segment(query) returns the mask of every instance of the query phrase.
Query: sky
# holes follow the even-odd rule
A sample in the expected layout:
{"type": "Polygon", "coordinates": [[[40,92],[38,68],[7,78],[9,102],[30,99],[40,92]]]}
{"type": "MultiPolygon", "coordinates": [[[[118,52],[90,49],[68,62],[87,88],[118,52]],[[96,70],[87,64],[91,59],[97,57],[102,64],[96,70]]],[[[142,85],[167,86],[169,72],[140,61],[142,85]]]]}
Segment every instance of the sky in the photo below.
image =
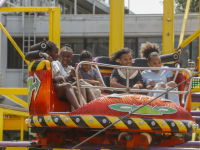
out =
{"type": "MultiPolygon", "coordinates": [[[[163,3],[162,5],[163,0],[124,0],[125,2],[125,6],[129,7],[128,6],[128,1],[130,1],[130,10],[136,14],[162,14],[163,12],[163,3]]],[[[105,0],[107,1],[109,0],[105,0]]]]}
{"type": "MultiPolygon", "coordinates": [[[[136,14],[162,14],[163,12],[163,3],[162,5],[163,0],[129,0],[130,2],[130,10],[136,14]]],[[[128,0],[125,0],[125,6],[129,7],[128,6],[128,0]]]]}

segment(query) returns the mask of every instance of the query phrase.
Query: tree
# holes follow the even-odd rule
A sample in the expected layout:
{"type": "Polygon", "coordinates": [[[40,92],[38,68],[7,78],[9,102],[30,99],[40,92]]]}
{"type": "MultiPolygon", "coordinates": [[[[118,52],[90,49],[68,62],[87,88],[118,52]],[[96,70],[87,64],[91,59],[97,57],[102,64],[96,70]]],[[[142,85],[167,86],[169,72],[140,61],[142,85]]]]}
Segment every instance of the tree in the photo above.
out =
{"type": "MultiPolygon", "coordinates": [[[[175,4],[176,8],[175,6],[175,12],[178,13],[184,13],[185,11],[187,0],[175,0],[175,4]]],[[[189,12],[199,12],[199,0],[191,0],[189,12]]]]}

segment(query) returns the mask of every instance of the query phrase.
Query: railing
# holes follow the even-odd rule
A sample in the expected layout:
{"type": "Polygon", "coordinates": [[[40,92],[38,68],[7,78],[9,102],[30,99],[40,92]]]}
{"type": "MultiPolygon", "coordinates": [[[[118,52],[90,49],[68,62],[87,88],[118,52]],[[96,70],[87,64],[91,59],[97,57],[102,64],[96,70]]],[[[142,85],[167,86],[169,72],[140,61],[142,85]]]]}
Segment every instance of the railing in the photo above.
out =
{"type": "MultiPolygon", "coordinates": [[[[81,83],[77,82],[78,93],[79,93],[80,105],[82,106],[81,92],[80,88],[92,88],[108,90],[121,91],[123,91],[127,93],[134,92],[138,92],[147,93],[151,92],[155,93],[162,93],[167,92],[164,90],[156,90],[138,89],[130,89],[129,84],[129,80],[126,80],[126,88],[120,88],[106,87],[99,70],[97,66],[109,67],[114,68],[119,68],[126,69],[127,76],[129,75],[129,71],[132,70],[166,70],[179,71],[183,71],[189,75],[190,78],[192,76],[190,72],[187,70],[183,68],[173,68],[149,67],[132,67],[126,66],[112,65],[100,63],[91,62],[85,61],[83,61],[79,63],[76,68],[76,76],[78,82],[79,80],[78,74],[78,70],[79,68],[82,64],[95,65],[102,81],[104,86],[99,86],[85,85],[81,85],[79,84],[81,83]]],[[[189,95],[189,93],[191,89],[192,84],[192,80],[190,80],[189,84],[186,84],[188,88],[185,88],[186,91],[170,91],[167,93],[179,94],[183,94],[183,95],[187,94],[185,101],[183,101],[184,106],[185,110],[187,107],[189,95]]],[[[128,79],[128,77],[125,78],[128,79]]],[[[184,95],[183,97],[185,97],[184,95]]]]}

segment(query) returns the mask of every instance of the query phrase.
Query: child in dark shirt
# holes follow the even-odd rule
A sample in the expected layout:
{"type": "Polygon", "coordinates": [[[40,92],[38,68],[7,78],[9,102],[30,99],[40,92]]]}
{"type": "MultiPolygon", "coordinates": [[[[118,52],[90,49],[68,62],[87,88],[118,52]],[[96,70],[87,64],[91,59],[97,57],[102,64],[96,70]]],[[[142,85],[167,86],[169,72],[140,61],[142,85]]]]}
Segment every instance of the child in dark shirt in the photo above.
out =
{"type": "MultiPolygon", "coordinates": [[[[126,88],[126,69],[123,69],[115,68],[112,73],[110,79],[110,86],[113,87],[122,88],[126,88]]],[[[118,51],[112,54],[111,58],[112,62],[114,60],[118,60],[121,65],[124,66],[132,66],[132,50],[128,48],[123,48],[118,51]]],[[[142,77],[140,71],[138,70],[130,70],[129,73],[129,87],[133,89],[142,89],[143,87],[142,77]]]]}

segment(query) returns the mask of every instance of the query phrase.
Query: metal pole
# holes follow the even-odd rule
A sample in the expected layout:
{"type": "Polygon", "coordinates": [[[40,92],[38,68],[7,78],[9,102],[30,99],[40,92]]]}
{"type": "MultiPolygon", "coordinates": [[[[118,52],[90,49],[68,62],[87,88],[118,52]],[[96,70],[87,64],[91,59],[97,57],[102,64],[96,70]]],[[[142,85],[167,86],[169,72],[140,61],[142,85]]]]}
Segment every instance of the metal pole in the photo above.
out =
{"type": "Polygon", "coordinates": [[[163,11],[163,33],[162,38],[163,36],[162,42],[163,40],[162,52],[163,56],[165,54],[174,53],[174,0],[164,0],[163,11]]]}
{"type": "MultiPolygon", "coordinates": [[[[198,70],[199,68],[198,72],[200,69],[200,35],[199,37],[199,57],[198,55],[199,63],[198,61],[199,65],[198,63],[199,67],[198,70]]],[[[200,0],[199,1],[199,29],[200,27],[200,0]]],[[[200,134],[199,133],[199,135],[200,135],[200,134]]]]}
{"type": "Polygon", "coordinates": [[[93,0],[93,14],[95,14],[95,1],[97,0],[93,0]]]}
{"type": "Polygon", "coordinates": [[[3,141],[3,118],[4,108],[0,108],[0,141],[3,141]]]}
{"type": "Polygon", "coordinates": [[[129,93],[129,74],[130,70],[128,69],[126,69],[126,89],[127,87],[126,91],[128,95],[129,93]]]}
{"type": "Polygon", "coordinates": [[[111,0],[110,3],[110,28],[109,45],[109,55],[115,52],[124,47],[124,0],[111,0]]]}
{"type": "MultiPolygon", "coordinates": [[[[1,30],[0,31],[0,64],[2,64],[4,63],[2,61],[1,63],[1,59],[2,53],[1,55],[2,51],[1,46],[2,37],[1,30]]],[[[1,74],[2,76],[1,71],[1,65],[0,66],[0,87],[1,85],[1,74]]],[[[0,14],[0,23],[2,19],[1,11],[0,14]]]]}
{"type": "Polygon", "coordinates": [[[23,141],[24,139],[24,118],[25,117],[21,116],[21,124],[20,128],[21,126],[20,135],[20,141],[23,141]]]}
{"type": "Polygon", "coordinates": [[[77,0],[74,0],[74,15],[78,14],[77,13],[77,0]]]}
{"type": "Polygon", "coordinates": [[[179,41],[178,48],[182,42],[183,42],[185,30],[187,22],[188,15],[189,11],[190,5],[191,0],[187,0],[187,2],[184,16],[182,28],[179,41]]]}
{"type": "Polygon", "coordinates": [[[76,68],[76,73],[75,71],[77,82],[77,87],[78,91],[79,99],[80,106],[83,106],[82,101],[81,92],[79,79],[78,74],[79,64],[76,68]]]}
{"type": "Polygon", "coordinates": [[[130,0],[128,0],[128,14],[130,14],[130,0]]]}

